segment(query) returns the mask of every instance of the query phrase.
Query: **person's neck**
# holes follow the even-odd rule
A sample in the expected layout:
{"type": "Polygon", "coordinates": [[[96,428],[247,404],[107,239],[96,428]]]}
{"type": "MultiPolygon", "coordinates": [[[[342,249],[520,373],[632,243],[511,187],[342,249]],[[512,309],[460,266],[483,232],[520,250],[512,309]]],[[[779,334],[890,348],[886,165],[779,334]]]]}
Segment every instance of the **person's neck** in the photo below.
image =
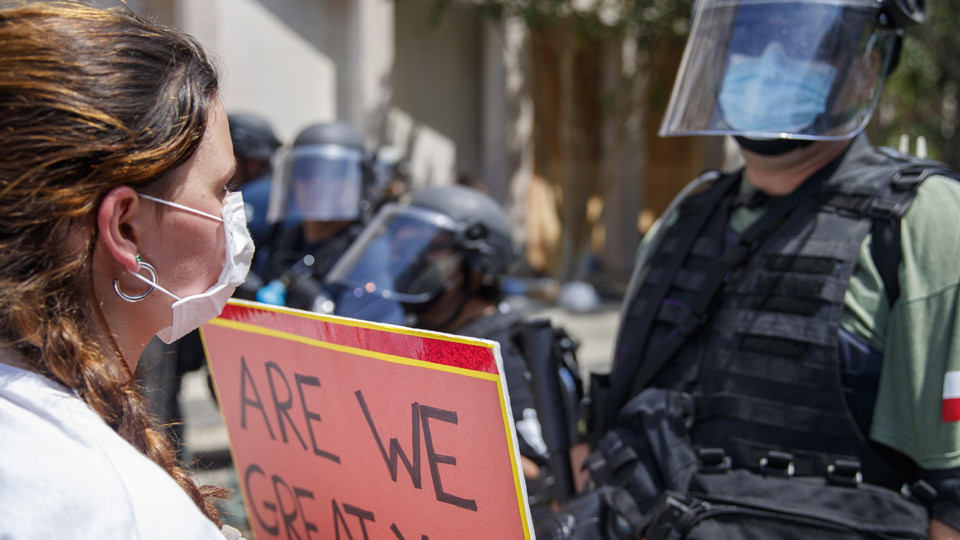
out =
{"type": "Polygon", "coordinates": [[[483,298],[475,297],[470,297],[465,302],[463,307],[460,312],[446,327],[443,331],[450,332],[454,332],[469,323],[476,319],[494,314],[497,309],[495,304],[483,298]]]}
{"type": "Polygon", "coordinates": [[[815,173],[830,163],[844,152],[852,142],[850,139],[839,141],[818,141],[806,147],[793,150],[784,154],[772,156],[759,154],[740,148],[744,163],[744,174],[750,184],[768,195],[775,196],[787,195],[792,192],[815,173]]]}

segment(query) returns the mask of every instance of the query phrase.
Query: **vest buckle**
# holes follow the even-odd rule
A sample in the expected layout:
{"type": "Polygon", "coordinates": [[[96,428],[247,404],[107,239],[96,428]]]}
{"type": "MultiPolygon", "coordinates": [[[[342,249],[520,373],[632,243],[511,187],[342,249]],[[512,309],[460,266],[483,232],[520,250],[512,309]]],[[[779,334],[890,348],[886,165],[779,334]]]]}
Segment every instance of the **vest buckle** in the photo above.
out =
{"type": "Polygon", "coordinates": [[[894,175],[891,182],[894,187],[898,189],[908,189],[910,185],[915,184],[924,179],[932,173],[936,173],[936,170],[931,171],[929,166],[925,166],[920,164],[910,164],[897,171],[894,175]]]}
{"type": "Polygon", "coordinates": [[[730,470],[731,466],[731,458],[727,456],[722,448],[701,448],[697,450],[699,464],[698,471],[702,473],[709,474],[724,473],[730,470]]]}
{"type": "Polygon", "coordinates": [[[773,476],[792,477],[796,471],[793,462],[793,455],[789,453],[785,452],[770,450],[767,455],[759,460],[760,471],[765,475],[773,476]]]}
{"type": "Polygon", "coordinates": [[[900,201],[895,201],[880,199],[871,199],[865,210],[866,216],[875,219],[882,219],[880,220],[890,219],[898,214],[901,205],[900,201]]]}
{"type": "Polygon", "coordinates": [[[859,487],[862,482],[861,463],[856,460],[846,460],[840,459],[827,467],[827,480],[829,484],[855,488],[859,487]]]}
{"type": "Polygon", "coordinates": [[[901,489],[901,494],[908,498],[914,498],[920,501],[929,507],[933,505],[939,498],[939,493],[935,487],[921,479],[909,484],[904,483],[901,489]]]}

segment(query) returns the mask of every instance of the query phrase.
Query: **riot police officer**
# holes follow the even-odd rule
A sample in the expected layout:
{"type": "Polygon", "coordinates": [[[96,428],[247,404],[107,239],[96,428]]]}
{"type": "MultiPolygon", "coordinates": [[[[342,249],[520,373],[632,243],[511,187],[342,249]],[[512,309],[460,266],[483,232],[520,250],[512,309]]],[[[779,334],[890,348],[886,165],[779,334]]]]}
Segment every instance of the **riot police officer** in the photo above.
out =
{"type": "Polygon", "coordinates": [[[313,124],[300,132],[290,148],[282,148],[277,155],[277,167],[272,186],[268,219],[273,224],[285,220],[293,207],[300,214],[300,223],[281,232],[271,244],[263,280],[269,283],[257,293],[260,301],[323,313],[331,313],[382,322],[401,323],[403,318],[402,308],[395,302],[368,295],[361,298],[349,292],[323,285],[324,277],[362,230],[370,205],[369,199],[372,172],[362,137],[351,125],[341,122],[313,124]]]}
{"type": "Polygon", "coordinates": [[[281,144],[269,122],[263,117],[250,113],[235,112],[229,115],[230,133],[237,165],[236,172],[231,182],[233,189],[238,189],[243,195],[247,213],[247,222],[257,248],[261,248],[268,239],[270,227],[266,220],[271,181],[270,170],[272,157],[281,144]]]}
{"type": "Polygon", "coordinates": [[[384,204],[398,201],[400,197],[410,190],[411,179],[410,164],[403,150],[397,146],[387,145],[377,149],[373,159],[374,180],[371,199],[373,201],[372,210],[376,211],[384,204]]]}
{"type": "Polygon", "coordinates": [[[377,214],[357,241],[331,271],[326,280],[338,285],[400,301],[408,313],[415,317],[409,323],[422,328],[499,341],[529,494],[532,506],[544,508],[556,497],[556,471],[541,429],[543,415],[538,413],[538,403],[533,390],[531,363],[535,354],[559,355],[545,359],[561,370],[569,386],[553,389],[566,394],[565,410],[556,416],[559,423],[576,423],[579,374],[575,366],[574,345],[560,329],[550,338],[548,350],[536,351],[522,339],[526,318],[505,303],[501,281],[518,259],[518,250],[512,242],[506,213],[492,198],[474,189],[463,186],[429,187],[413,193],[399,204],[389,202],[377,214]]]}
{"type": "Polygon", "coordinates": [[[884,80],[897,63],[904,28],[925,19],[923,0],[702,0],[696,4],[691,33],[660,135],[733,135],[745,164],[739,171],[706,173],[683,192],[644,240],[623,310],[612,371],[591,381],[595,450],[587,461],[596,488],[589,513],[585,497],[554,518],[553,527],[571,537],[774,538],[948,537],[960,527],[960,418],[952,404],[960,362],[958,240],[960,184],[946,166],[871,146],[863,132],[877,103],[884,80]]]}

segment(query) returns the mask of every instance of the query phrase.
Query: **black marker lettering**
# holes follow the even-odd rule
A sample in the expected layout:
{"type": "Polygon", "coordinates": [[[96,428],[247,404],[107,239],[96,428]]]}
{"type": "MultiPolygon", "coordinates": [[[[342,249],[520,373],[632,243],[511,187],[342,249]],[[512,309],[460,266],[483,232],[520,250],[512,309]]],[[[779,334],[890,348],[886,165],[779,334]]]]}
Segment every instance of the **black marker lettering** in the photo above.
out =
{"type": "Polygon", "coordinates": [[[254,383],[248,367],[243,356],[241,356],[241,427],[246,429],[246,407],[249,406],[259,409],[263,417],[271,439],[275,440],[266,412],[254,383]],[[248,379],[250,382],[250,386],[256,399],[255,401],[247,398],[246,386],[248,379]]]}
{"type": "Polygon", "coordinates": [[[307,521],[306,516],[301,500],[304,498],[314,499],[313,493],[302,488],[294,487],[294,492],[297,505],[301,515],[303,516],[303,522],[307,538],[311,538],[310,531],[318,532],[317,524],[307,521]]]}
{"type": "Polygon", "coordinates": [[[456,412],[420,405],[420,416],[422,420],[427,457],[431,472],[437,500],[462,508],[476,512],[477,505],[475,500],[466,499],[444,492],[439,471],[439,464],[456,465],[456,457],[438,454],[435,450],[429,422],[431,418],[457,425],[458,421],[456,412]]]}
{"type": "Polygon", "coordinates": [[[297,505],[293,492],[283,479],[277,475],[273,475],[272,480],[277,503],[279,510],[287,534],[287,538],[292,540],[294,537],[301,540],[299,533],[295,529],[294,525],[298,516],[297,505]],[[291,501],[292,510],[286,512],[283,498],[285,493],[291,501]],[[281,493],[281,485],[283,489],[283,493],[281,493]]]}
{"type": "Polygon", "coordinates": [[[368,535],[365,523],[368,520],[372,522],[375,521],[373,512],[361,509],[345,503],[343,505],[344,511],[357,517],[360,523],[364,539],[368,539],[368,535]]]}
{"type": "Polygon", "coordinates": [[[290,416],[289,410],[293,407],[293,398],[291,390],[281,369],[275,362],[267,362],[266,367],[267,375],[283,442],[287,444],[288,440],[284,423],[284,417],[290,425],[300,442],[305,451],[307,446],[303,438],[300,434],[290,416]],[[276,387],[274,383],[274,379],[272,372],[278,373],[286,390],[287,398],[284,402],[279,401],[276,387]]]}
{"type": "Polygon", "coordinates": [[[333,517],[335,528],[335,538],[339,540],[341,539],[340,532],[340,524],[342,524],[347,536],[350,540],[354,540],[348,526],[335,498],[332,501],[333,513],[333,517]]]}
{"type": "Polygon", "coordinates": [[[312,428],[311,421],[322,422],[320,414],[309,410],[307,406],[306,398],[304,394],[304,386],[314,386],[320,389],[321,385],[318,377],[295,374],[295,379],[300,397],[302,407],[308,432],[309,433],[314,454],[331,460],[340,464],[340,458],[336,455],[318,448],[317,443],[316,436],[312,428]]]}
{"type": "Polygon", "coordinates": [[[413,462],[409,460],[403,451],[398,440],[394,437],[390,441],[390,451],[388,455],[376,428],[361,391],[357,390],[355,394],[383,458],[387,466],[393,481],[397,482],[398,468],[398,458],[403,461],[405,467],[410,475],[413,485],[417,489],[421,489],[420,435],[419,424],[419,407],[417,403],[413,403],[411,407],[412,421],[412,444],[413,462]]]}
{"type": "MultiPolygon", "coordinates": [[[[272,535],[279,535],[279,523],[271,524],[265,522],[258,511],[256,501],[251,501],[250,507],[254,516],[263,529],[268,533],[272,535]]],[[[251,464],[247,469],[244,476],[246,488],[250,494],[256,492],[252,487],[252,478],[255,473],[261,476],[265,476],[264,470],[255,464],[251,464]]],[[[261,506],[275,514],[277,507],[272,502],[264,501],[261,506]]]]}

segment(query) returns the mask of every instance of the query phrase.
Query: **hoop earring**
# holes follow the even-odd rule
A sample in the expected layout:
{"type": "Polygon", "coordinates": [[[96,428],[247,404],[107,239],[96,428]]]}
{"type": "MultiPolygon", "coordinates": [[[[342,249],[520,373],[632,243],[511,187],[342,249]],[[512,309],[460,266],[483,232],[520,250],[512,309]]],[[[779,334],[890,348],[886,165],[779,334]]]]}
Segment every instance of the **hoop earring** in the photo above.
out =
{"type": "MultiPolygon", "coordinates": [[[[145,292],[137,295],[129,295],[121,291],[119,287],[118,280],[114,278],[113,287],[117,295],[126,301],[133,303],[141,301],[148,297],[155,289],[155,285],[151,284],[145,292]]],[[[155,284],[158,280],[158,276],[154,267],[150,264],[143,261],[139,261],[141,267],[145,268],[150,276],[150,281],[155,284]]]]}

